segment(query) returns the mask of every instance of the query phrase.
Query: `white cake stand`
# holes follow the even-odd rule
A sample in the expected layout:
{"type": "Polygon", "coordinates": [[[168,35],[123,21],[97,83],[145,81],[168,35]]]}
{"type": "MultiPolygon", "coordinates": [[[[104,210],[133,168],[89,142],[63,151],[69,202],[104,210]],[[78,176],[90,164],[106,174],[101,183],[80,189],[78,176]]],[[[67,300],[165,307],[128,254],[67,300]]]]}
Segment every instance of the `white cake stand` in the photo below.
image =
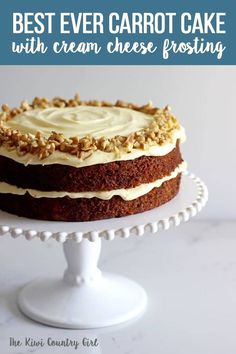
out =
{"type": "Polygon", "coordinates": [[[67,268],[62,279],[44,279],[33,281],[26,285],[20,293],[18,299],[18,303],[22,312],[36,321],[53,326],[65,328],[93,328],[114,325],[133,319],[144,311],[147,303],[147,296],[143,288],[131,280],[117,275],[101,273],[97,266],[101,248],[101,239],[112,240],[117,236],[126,238],[132,235],[140,236],[147,232],[155,233],[160,230],[166,230],[172,226],[176,226],[194,216],[200,211],[207,201],[208,195],[207,189],[203,182],[192,174],[186,173],[183,175],[180,193],[170,202],[160,207],[144,213],[126,217],[89,222],[54,222],[33,220],[12,215],[4,212],[0,212],[0,235],[9,234],[13,237],[24,235],[28,241],[38,236],[43,242],[53,238],[62,243],[67,263],[67,268]]]}

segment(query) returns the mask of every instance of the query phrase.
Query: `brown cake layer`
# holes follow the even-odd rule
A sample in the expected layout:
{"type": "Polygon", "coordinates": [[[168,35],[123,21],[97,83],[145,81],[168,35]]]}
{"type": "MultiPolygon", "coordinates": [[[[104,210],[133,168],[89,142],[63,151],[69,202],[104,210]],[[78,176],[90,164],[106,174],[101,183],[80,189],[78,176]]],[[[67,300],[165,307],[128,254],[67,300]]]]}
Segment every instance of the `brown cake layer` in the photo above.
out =
{"type": "Polygon", "coordinates": [[[103,200],[96,198],[87,199],[85,198],[72,199],[68,197],[58,198],[34,198],[27,194],[22,196],[10,194],[0,194],[0,209],[18,215],[36,219],[66,221],[86,221],[118,217],[134,214],[146,211],[159,206],[171,200],[178,193],[181,179],[181,173],[176,177],[163,183],[159,188],[155,188],[148,193],[140,197],[130,201],[124,201],[121,197],[117,196],[112,197],[110,200],[103,200]]]}
{"type": "Polygon", "coordinates": [[[179,142],[176,146],[170,153],[164,156],[155,157],[143,156],[134,160],[120,161],[77,168],[69,166],[56,164],[50,165],[30,165],[26,166],[6,157],[0,156],[0,181],[23,188],[29,188],[44,191],[65,191],[72,192],[95,191],[108,191],[123,188],[132,188],[145,183],[149,183],[169,175],[183,161],[181,155],[179,147],[179,142]]]}

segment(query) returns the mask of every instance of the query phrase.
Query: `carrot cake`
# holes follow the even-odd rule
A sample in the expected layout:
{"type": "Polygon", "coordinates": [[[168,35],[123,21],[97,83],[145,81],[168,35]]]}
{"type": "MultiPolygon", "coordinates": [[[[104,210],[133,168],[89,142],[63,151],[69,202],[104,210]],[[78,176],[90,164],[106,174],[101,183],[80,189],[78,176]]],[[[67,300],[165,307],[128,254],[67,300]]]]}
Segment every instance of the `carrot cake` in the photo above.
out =
{"type": "Polygon", "coordinates": [[[164,204],[176,196],[179,190],[182,172],[187,168],[181,156],[180,145],[185,139],[185,131],[173,114],[168,106],[162,109],[153,106],[151,102],[143,106],[119,101],[114,104],[103,101],[82,101],[77,94],[74,99],[67,100],[57,97],[52,100],[36,97],[30,105],[24,100],[19,108],[11,109],[4,103],[0,115],[0,209],[21,216],[39,219],[69,221],[86,221],[124,216],[146,211],[164,204]]]}

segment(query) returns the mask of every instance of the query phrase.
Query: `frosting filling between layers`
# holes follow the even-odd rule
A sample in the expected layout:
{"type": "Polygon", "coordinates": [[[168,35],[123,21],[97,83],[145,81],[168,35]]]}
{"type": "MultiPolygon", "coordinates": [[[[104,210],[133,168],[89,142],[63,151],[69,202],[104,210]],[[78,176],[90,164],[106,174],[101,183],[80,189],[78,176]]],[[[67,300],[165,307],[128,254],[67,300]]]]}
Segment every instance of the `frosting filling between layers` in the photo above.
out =
{"type": "Polygon", "coordinates": [[[25,189],[14,186],[4,182],[0,182],[0,193],[9,194],[23,195],[29,193],[32,197],[37,198],[59,198],[68,197],[73,199],[80,198],[98,198],[104,200],[108,200],[115,196],[119,196],[126,201],[135,199],[140,197],[150,192],[152,189],[160,187],[164,182],[172,179],[176,177],[180,173],[186,170],[188,164],[184,161],[168,176],[166,176],[153,182],[145,184],[142,184],[136,187],[127,189],[118,189],[110,191],[100,191],[71,193],[71,192],[44,191],[40,191],[32,189],[25,189]]]}

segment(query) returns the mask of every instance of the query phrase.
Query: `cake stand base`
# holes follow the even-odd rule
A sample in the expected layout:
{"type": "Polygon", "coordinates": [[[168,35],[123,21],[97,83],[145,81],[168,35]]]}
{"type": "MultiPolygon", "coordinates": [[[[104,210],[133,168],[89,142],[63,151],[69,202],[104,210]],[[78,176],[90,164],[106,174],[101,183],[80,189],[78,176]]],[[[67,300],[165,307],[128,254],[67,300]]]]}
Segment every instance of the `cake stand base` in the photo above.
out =
{"type": "Polygon", "coordinates": [[[19,295],[18,304],[22,312],[29,317],[39,322],[53,326],[65,328],[86,329],[108,326],[118,324],[133,319],[142,313],[145,309],[147,302],[147,297],[145,291],[137,284],[133,281],[121,276],[110,274],[102,274],[97,267],[97,262],[100,254],[101,240],[93,242],[84,239],[80,244],[69,240],[64,243],[64,250],[68,265],[68,267],[64,274],[64,278],[60,280],[56,279],[44,279],[31,282],[23,288],[19,295]]]}
{"type": "Polygon", "coordinates": [[[111,274],[107,274],[102,277],[100,283],[92,287],[84,285],[71,288],[65,285],[63,281],[52,279],[45,279],[32,282],[25,286],[19,295],[18,302],[19,306],[23,313],[34,320],[48,325],[65,328],[84,329],[94,328],[108,326],[118,324],[132,319],[142,314],[145,309],[147,301],[147,297],[145,291],[136,283],[126,278],[111,274]]]}

